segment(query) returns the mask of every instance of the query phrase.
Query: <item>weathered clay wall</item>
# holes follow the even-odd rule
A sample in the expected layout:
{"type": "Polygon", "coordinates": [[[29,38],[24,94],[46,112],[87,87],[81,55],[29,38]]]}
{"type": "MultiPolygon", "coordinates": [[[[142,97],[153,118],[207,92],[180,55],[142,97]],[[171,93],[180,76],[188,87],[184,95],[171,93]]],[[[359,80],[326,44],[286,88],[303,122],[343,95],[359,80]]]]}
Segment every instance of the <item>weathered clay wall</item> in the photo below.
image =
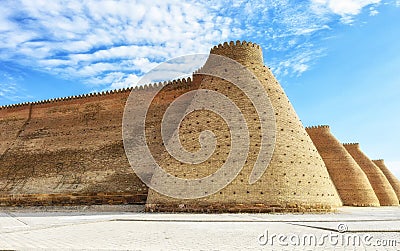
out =
{"type": "Polygon", "coordinates": [[[322,158],[344,204],[348,206],[380,206],[379,201],[366,175],[360,167],[337,139],[331,134],[329,126],[318,126],[314,127],[308,127],[306,130],[313,142],[322,158]]]}
{"type": "Polygon", "coordinates": [[[400,199],[400,182],[392,172],[387,168],[383,159],[378,159],[380,160],[373,160],[374,164],[376,164],[382,171],[386,177],[393,188],[398,198],[400,199]]]}
{"type": "MultiPolygon", "coordinates": [[[[107,204],[145,203],[147,196],[147,187],[135,174],[126,157],[123,145],[122,134],[122,119],[126,101],[130,93],[131,89],[37,102],[34,103],[10,106],[0,108],[1,147],[0,158],[0,205],[42,205],[107,204]]],[[[167,108],[174,97],[197,86],[187,79],[180,81],[174,81],[165,86],[163,90],[155,99],[154,112],[158,114],[167,108]]],[[[148,138],[155,157],[159,159],[163,148],[152,138],[148,138]]],[[[152,85],[132,90],[142,96],[153,89],[152,85]]],[[[150,128],[161,125],[150,115],[147,124],[150,128]]]]}
{"type": "Polygon", "coordinates": [[[12,146],[15,140],[18,136],[20,132],[23,128],[29,117],[31,106],[29,105],[20,106],[8,109],[0,109],[0,159],[5,154],[8,149],[12,146]]]}
{"type": "Polygon", "coordinates": [[[125,90],[106,95],[92,95],[88,97],[77,97],[36,103],[14,107],[4,107],[0,110],[2,153],[0,161],[0,195],[3,205],[89,204],[142,203],[146,199],[147,187],[137,178],[126,159],[122,143],[121,130],[121,123],[124,104],[129,92],[125,90]]]}
{"type": "MultiPolygon", "coordinates": [[[[254,107],[249,99],[233,84],[215,77],[205,76],[200,84],[200,88],[213,90],[223,94],[231,100],[239,107],[246,119],[250,135],[250,149],[246,164],[235,180],[220,191],[212,195],[200,199],[186,200],[171,199],[150,189],[147,201],[147,209],[151,211],[227,211],[231,212],[244,211],[258,212],[281,211],[325,211],[342,204],[323,161],[305,130],[283,90],[268,68],[263,65],[261,48],[255,44],[243,42],[232,43],[216,46],[211,50],[212,54],[227,56],[239,62],[250,69],[260,81],[271,100],[274,109],[277,126],[276,137],[276,144],[272,160],[263,176],[256,183],[249,185],[248,179],[260,148],[260,124],[254,107]]],[[[187,150],[195,152],[200,148],[198,140],[199,133],[204,130],[212,130],[216,136],[218,144],[215,152],[206,162],[195,165],[180,163],[168,156],[164,155],[165,161],[161,164],[168,172],[182,178],[195,178],[208,176],[222,166],[229,152],[231,139],[229,129],[222,119],[212,112],[206,111],[197,111],[186,117],[179,130],[182,134],[181,138],[187,150]]],[[[226,68],[226,74],[236,74],[226,68]]]]}
{"type": "Polygon", "coordinates": [[[390,206],[399,205],[399,201],[393,189],[388,180],[378,166],[375,165],[361,150],[358,143],[351,143],[349,144],[344,144],[344,146],[349,153],[363,170],[367,176],[379,200],[381,206],[390,206]]]}

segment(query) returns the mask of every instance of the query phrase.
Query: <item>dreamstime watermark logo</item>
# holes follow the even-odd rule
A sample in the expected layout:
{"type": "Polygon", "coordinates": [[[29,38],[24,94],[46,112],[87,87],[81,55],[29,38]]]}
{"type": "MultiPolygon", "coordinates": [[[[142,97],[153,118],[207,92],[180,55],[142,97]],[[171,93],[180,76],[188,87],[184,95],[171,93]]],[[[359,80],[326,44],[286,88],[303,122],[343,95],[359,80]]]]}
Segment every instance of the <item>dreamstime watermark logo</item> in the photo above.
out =
{"type": "MultiPolygon", "coordinates": [[[[156,161],[146,140],[147,113],[152,107],[155,97],[164,91],[167,86],[163,85],[154,85],[144,91],[132,91],[126,103],[123,119],[123,141],[126,154],[131,166],[137,175],[147,186],[160,193],[175,198],[186,199],[201,198],[217,192],[233,181],[245,164],[248,156],[250,146],[249,127],[254,126],[254,122],[249,124],[236,102],[241,99],[233,100],[215,90],[209,89],[200,89],[188,91],[174,99],[169,105],[162,117],[161,126],[161,132],[164,150],[175,159],[183,163],[194,165],[205,162],[214,153],[217,143],[215,135],[211,129],[202,131],[198,139],[201,147],[197,152],[190,152],[182,146],[180,139],[180,125],[185,117],[194,111],[205,110],[211,111],[221,117],[227,125],[231,136],[230,150],[223,165],[215,172],[209,176],[196,179],[186,179],[177,177],[167,172],[156,161]]],[[[255,163],[249,177],[249,183],[253,184],[263,175],[272,157],[275,145],[275,114],[269,98],[263,86],[252,72],[241,64],[229,58],[212,54],[208,55],[198,54],[176,58],[161,64],[140,79],[139,85],[162,79],[161,76],[166,76],[170,79],[180,78],[193,72],[193,68],[205,65],[195,73],[224,80],[236,86],[252,104],[256,111],[259,123],[257,126],[260,132],[260,138],[261,142],[255,163]]]]}
{"type": "Polygon", "coordinates": [[[397,247],[400,243],[400,242],[395,239],[378,239],[369,233],[361,234],[348,232],[348,226],[342,223],[337,226],[337,230],[322,234],[304,233],[299,234],[297,233],[273,233],[266,229],[263,233],[258,236],[257,241],[262,246],[299,247],[305,247],[309,246],[318,247],[380,247],[397,247]]]}

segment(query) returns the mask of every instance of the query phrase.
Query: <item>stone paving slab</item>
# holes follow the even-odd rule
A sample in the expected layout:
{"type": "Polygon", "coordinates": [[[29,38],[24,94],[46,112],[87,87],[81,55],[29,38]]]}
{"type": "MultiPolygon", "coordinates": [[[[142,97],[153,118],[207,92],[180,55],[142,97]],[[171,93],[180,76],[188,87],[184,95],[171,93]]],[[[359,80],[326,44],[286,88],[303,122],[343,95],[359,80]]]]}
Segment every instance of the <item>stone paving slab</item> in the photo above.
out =
{"type": "Polygon", "coordinates": [[[105,250],[400,250],[400,207],[374,208],[356,208],[346,207],[334,214],[180,214],[159,214],[115,212],[0,212],[0,249],[30,250],[34,249],[105,250]]]}

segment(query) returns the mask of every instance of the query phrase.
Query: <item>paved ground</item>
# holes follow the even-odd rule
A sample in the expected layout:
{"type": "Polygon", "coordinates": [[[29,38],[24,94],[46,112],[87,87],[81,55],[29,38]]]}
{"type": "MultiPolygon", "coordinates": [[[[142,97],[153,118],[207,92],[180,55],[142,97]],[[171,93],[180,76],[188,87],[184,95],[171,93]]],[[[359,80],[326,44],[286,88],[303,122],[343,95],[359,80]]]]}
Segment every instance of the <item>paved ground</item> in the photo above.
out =
{"type": "Polygon", "coordinates": [[[338,214],[221,214],[217,215],[197,214],[155,214],[124,212],[55,212],[1,211],[0,216],[0,249],[21,249],[25,250],[40,249],[94,249],[117,250],[400,250],[400,207],[362,208],[343,207],[338,214]]]}

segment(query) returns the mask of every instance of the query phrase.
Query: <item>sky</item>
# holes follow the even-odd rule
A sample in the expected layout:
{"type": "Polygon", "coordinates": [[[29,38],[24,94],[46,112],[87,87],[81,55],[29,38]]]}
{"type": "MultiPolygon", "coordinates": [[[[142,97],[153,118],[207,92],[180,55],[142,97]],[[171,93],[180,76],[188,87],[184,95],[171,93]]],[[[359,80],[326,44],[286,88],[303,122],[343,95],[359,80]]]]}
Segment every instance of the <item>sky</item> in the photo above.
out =
{"type": "Polygon", "coordinates": [[[136,85],[141,76],[168,59],[193,53],[209,53],[210,47],[226,41],[239,40],[252,41],[262,46],[265,64],[270,67],[289,97],[304,125],[330,125],[332,133],[342,142],[359,142],[362,150],[372,159],[383,159],[396,176],[400,178],[400,98],[400,28],[400,0],[318,0],[300,1],[278,0],[229,0],[225,1],[187,0],[119,1],[4,0],[0,0],[0,105],[12,104],[81,94],[136,85]]]}

